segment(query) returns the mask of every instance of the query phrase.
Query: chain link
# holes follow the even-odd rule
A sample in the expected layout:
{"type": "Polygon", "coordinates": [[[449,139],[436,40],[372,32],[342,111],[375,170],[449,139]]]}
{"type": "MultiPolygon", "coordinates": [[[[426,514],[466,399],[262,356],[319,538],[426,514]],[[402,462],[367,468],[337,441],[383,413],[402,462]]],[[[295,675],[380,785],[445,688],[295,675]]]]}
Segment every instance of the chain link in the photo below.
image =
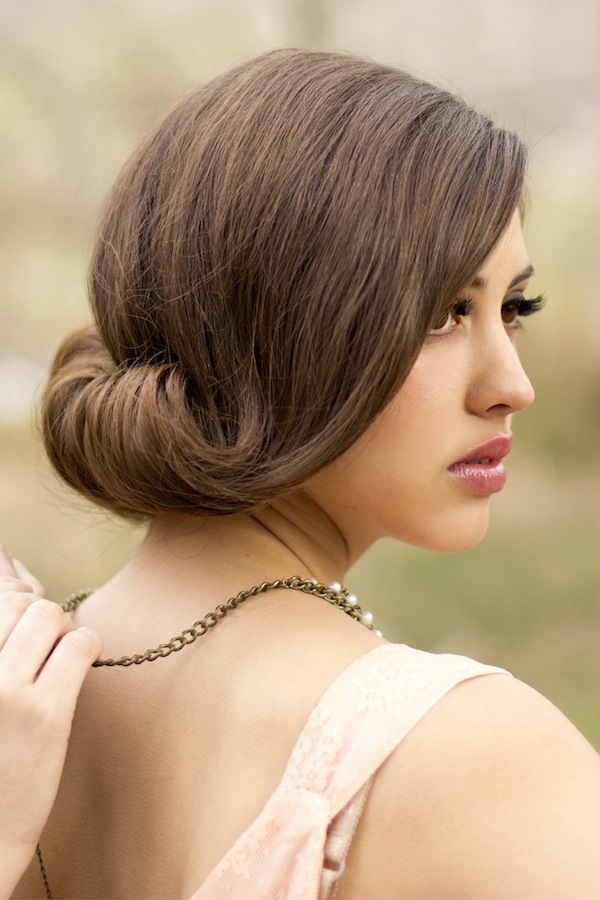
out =
{"type": "MultiPolygon", "coordinates": [[[[230,598],[170,640],[144,652],[116,658],[98,659],[92,665],[96,667],[131,666],[153,661],[159,658],[165,658],[191,644],[213,627],[230,612],[250,598],[273,589],[285,589],[297,591],[316,596],[327,601],[373,631],[371,614],[362,610],[355,596],[344,587],[338,584],[326,585],[314,579],[292,576],[254,586],[248,590],[241,591],[235,596],[230,598]]],[[[60,605],[67,612],[73,612],[93,591],[87,590],[73,595],[60,605]]]]}

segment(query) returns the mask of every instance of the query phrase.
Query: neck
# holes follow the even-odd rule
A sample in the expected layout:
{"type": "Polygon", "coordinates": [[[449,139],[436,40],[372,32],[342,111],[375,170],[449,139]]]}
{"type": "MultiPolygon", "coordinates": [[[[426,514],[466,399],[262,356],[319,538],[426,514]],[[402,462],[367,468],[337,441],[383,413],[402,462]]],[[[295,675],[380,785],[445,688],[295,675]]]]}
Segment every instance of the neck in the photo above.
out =
{"type": "Polygon", "coordinates": [[[227,581],[232,592],[259,582],[291,575],[313,577],[324,583],[343,582],[348,567],[355,561],[342,534],[327,514],[302,492],[289,496],[250,516],[202,517],[162,516],[154,520],[137,554],[126,567],[129,574],[149,579],[165,579],[185,590],[201,581],[208,586],[227,581]]]}

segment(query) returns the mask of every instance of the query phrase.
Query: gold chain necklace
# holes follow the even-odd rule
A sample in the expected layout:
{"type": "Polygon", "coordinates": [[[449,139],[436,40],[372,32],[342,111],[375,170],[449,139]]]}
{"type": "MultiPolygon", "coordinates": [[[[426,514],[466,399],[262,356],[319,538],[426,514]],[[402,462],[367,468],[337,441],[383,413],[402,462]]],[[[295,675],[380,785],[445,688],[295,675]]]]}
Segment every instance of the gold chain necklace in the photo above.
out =
{"type": "MultiPolygon", "coordinates": [[[[232,597],[176,636],[154,648],[150,648],[144,652],[118,658],[99,659],[91,665],[95,667],[132,666],[164,658],[195,642],[197,638],[203,635],[229,613],[251,597],[279,588],[302,592],[326,600],[379,636],[381,632],[373,628],[373,615],[359,606],[357,597],[337,582],[327,585],[319,582],[315,579],[292,576],[270,582],[264,582],[232,597]]],[[[74,594],[60,605],[67,612],[72,612],[91,595],[91,589],[74,594]]],[[[39,843],[36,851],[47,900],[53,899],[39,843]]]]}

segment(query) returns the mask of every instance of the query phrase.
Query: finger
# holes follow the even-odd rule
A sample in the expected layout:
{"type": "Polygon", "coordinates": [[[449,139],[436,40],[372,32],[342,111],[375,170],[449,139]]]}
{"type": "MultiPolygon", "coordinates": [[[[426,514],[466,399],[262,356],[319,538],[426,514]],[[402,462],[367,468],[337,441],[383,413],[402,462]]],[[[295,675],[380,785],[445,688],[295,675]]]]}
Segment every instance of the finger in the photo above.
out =
{"type": "Polygon", "coordinates": [[[71,621],[58,605],[48,600],[36,599],[24,612],[8,637],[0,654],[0,679],[11,684],[29,683],[33,682],[58,640],[74,627],[71,621]]]}
{"type": "Polygon", "coordinates": [[[21,618],[27,608],[39,598],[31,592],[27,593],[17,590],[8,590],[2,589],[0,592],[0,651],[4,646],[8,638],[21,618]]]}
{"type": "Polygon", "coordinates": [[[12,559],[9,554],[5,551],[4,547],[0,544],[0,576],[4,575],[12,577],[18,577],[12,559]]]}
{"type": "Polygon", "coordinates": [[[20,592],[26,594],[32,594],[32,586],[27,582],[20,578],[15,574],[14,576],[4,575],[0,575],[0,592],[20,592]]]}
{"type": "Polygon", "coordinates": [[[30,585],[35,594],[42,598],[48,598],[44,587],[39,581],[27,568],[20,560],[14,558],[13,563],[16,572],[19,578],[30,585]]]}
{"type": "Polygon", "coordinates": [[[83,682],[92,664],[102,654],[103,642],[99,635],[90,628],[81,627],[65,634],[58,642],[46,662],[36,682],[36,689],[43,692],[46,700],[53,710],[66,712],[73,709],[83,682]]]}

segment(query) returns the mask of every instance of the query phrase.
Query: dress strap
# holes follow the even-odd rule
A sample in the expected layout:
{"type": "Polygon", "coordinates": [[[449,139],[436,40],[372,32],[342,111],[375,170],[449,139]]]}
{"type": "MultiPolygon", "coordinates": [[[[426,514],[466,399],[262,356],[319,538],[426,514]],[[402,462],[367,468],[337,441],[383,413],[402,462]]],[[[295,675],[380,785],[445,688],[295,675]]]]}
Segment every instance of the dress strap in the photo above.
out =
{"type": "Polygon", "coordinates": [[[484,665],[466,657],[447,654],[434,654],[397,644],[383,644],[353,661],[330,685],[313,711],[294,748],[282,779],[281,787],[310,791],[326,797],[330,801],[333,817],[337,815],[371,777],[408,733],[445,694],[462,681],[487,674],[508,674],[505,670],[484,665]]]}
{"type": "MultiPolygon", "coordinates": [[[[503,670],[479,664],[463,657],[431,656],[404,646],[389,645],[397,649],[384,651],[385,668],[389,667],[393,655],[399,654],[404,679],[411,670],[411,676],[401,689],[401,680],[395,680],[390,689],[386,676],[377,679],[378,691],[371,694],[371,707],[380,708],[389,705],[394,714],[394,746],[398,745],[406,734],[437,700],[455,685],[466,678],[487,674],[505,673],[503,670]],[[425,665],[425,679],[415,679],[416,672],[425,665]],[[432,678],[437,687],[430,692],[425,686],[432,688],[432,678]]],[[[319,900],[329,900],[334,896],[337,883],[343,871],[347,854],[363,811],[376,770],[388,755],[387,746],[378,745],[384,751],[382,760],[375,741],[372,746],[375,752],[371,757],[372,775],[349,799],[329,824],[325,844],[319,892],[319,900]]],[[[363,763],[365,748],[361,741],[352,741],[353,745],[343,757],[341,765],[345,782],[345,794],[350,795],[359,778],[353,777],[358,761],[353,751],[354,747],[363,763]]],[[[369,734],[372,725],[362,703],[363,722],[354,718],[353,734],[363,727],[369,734]]],[[[369,653],[364,661],[372,664],[373,660],[369,653]]],[[[337,800],[336,807],[343,799],[343,793],[337,800]]]]}
{"type": "Polygon", "coordinates": [[[402,645],[382,644],[352,662],[330,685],[311,714],[296,743],[280,783],[253,824],[243,833],[194,895],[193,900],[268,897],[272,900],[313,900],[330,896],[343,869],[344,859],[358,821],[373,775],[406,735],[438,700],[460,682],[480,675],[506,673],[501,669],[485,666],[464,657],[431,654],[402,645]]]}
{"type": "Polygon", "coordinates": [[[330,900],[334,895],[338,880],[343,871],[347,854],[362,814],[373,780],[373,776],[342,809],[329,825],[327,832],[323,857],[323,866],[320,879],[319,900],[330,900]]]}

